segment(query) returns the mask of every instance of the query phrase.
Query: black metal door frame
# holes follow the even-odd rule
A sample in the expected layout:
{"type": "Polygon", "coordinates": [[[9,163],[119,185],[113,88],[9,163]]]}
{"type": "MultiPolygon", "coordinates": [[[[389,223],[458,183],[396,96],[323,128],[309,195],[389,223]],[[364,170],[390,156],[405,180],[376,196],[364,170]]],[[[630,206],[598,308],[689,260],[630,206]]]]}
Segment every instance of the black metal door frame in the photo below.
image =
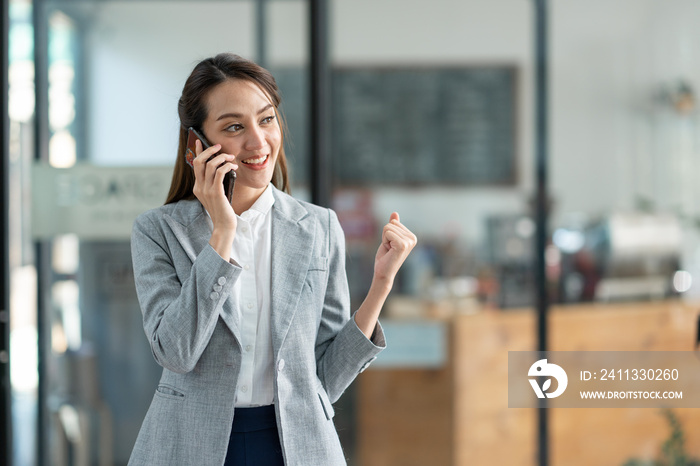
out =
{"type": "Polygon", "coordinates": [[[12,425],[10,363],[10,326],[9,317],[10,313],[9,260],[9,118],[8,110],[9,86],[8,78],[9,60],[9,1],[2,1],[2,18],[0,23],[1,45],[0,58],[2,70],[2,89],[0,93],[0,106],[3,110],[0,137],[2,160],[0,167],[0,203],[2,207],[2,220],[0,228],[0,242],[2,243],[0,257],[2,264],[0,272],[0,349],[0,418],[3,423],[0,433],[0,462],[8,465],[12,464],[12,425]]]}
{"type": "Polygon", "coordinates": [[[332,191],[332,173],[330,155],[330,134],[331,130],[330,115],[330,71],[328,47],[328,25],[329,13],[327,0],[309,0],[310,93],[310,132],[309,136],[310,146],[310,157],[309,176],[312,202],[318,205],[329,207],[331,203],[332,191]]]}
{"type": "MultiPolygon", "coordinates": [[[[535,22],[534,26],[535,40],[534,47],[535,93],[535,182],[536,191],[535,202],[535,262],[534,266],[536,291],[537,351],[543,352],[548,350],[548,321],[549,301],[547,292],[545,252],[547,243],[549,207],[548,178],[548,68],[549,61],[548,50],[548,7],[547,0],[533,0],[535,22]]],[[[539,466],[549,466],[549,446],[548,407],[542,407],[537,410],[537,449],[539,466]]]]}

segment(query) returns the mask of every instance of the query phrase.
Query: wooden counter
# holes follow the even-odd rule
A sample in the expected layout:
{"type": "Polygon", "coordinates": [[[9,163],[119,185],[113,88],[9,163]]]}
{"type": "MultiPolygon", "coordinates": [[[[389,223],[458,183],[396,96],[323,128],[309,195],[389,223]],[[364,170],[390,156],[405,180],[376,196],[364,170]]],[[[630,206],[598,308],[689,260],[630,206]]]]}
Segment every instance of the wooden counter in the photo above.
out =
{"type": "MultiPolygon", "coordinates": [[[[526,310],[515,311],[486,311],[471,315],[457,315],[449,319],[449,360],[442,369],[369,369],[358,378],[358,466],[511,465],[536,465],[536,410],[508,408],[508,351],[535,351],[535,312],[526,310]]],[[[550,351],[694,351],[700,305],[692,305],[677,301],[613,304],[596,304],[553,307],[549,314],[550,351]]],[[[557,466],[623,465],[630,458],[648,459],[658,458],[662,443],[669,437],[670,427],[658,409],[550,409],[550,465],[557,466]]],[[[694,458],[700,458],[700,409],[676,409],[676,413],[684,429],[687,453],[694,458]]]]}

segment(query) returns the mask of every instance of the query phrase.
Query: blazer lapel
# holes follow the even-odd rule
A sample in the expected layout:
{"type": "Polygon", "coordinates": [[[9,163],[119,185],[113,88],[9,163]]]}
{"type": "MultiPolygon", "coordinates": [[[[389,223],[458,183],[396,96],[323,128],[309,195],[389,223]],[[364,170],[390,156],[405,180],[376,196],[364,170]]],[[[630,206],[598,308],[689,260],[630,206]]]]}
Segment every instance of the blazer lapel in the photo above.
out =
{"type": "Polygon", "coordinates": [[[314,241],[314,228],[306,209],[298,202],[285,194],[275,190],[275,202],[272,213],[271,278],[271,326],[273,353],[276,357],[289,329],[292,320],[297,310],[297,305],[311,259],[310,251],[314,241]]]}
{"type": "MultiPolygon", "coordinates": [[[[211,219],[199,201],[193,200],[189,201],[181,201],[170,217],[166,214],[165,219],[185,252],[193,263],[201,251],[207,246],[213,230],[213,225],[211,219]]],[[[220,316],[238,341],[241,341],[240,334],[240,327],[237,316],[234,312],[228,299],[224,304],[220,316]]]]}

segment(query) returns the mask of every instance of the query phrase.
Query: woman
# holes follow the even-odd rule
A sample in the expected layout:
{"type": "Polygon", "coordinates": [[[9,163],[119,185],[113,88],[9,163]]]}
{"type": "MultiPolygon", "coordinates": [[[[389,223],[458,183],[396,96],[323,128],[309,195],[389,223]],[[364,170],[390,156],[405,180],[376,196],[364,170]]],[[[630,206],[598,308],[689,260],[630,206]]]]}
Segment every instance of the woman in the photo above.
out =
{"type": "Polygon", "coordinates": [[[221,54],[198,63],[188,79],[179,102],[180,142],[172,183],[166,204],[138,217],[133,227],[132,248],[136,286],[153,355],[164,371],[133,450],[129,465],[165,466],[277,465],[324,466],[346,464],[332,420],[334,413],[332,404],[385,346],[383,333],[377,319],[398,270],[417,240],[394,212],[384,230],[376,257],[372,285],[362,306],[351,316],[346,271],[343,233],[334,211],[298,201],[286,194],[288,183],[279,110],[280,99],[274,79],[264,68],[232,54],[221,54]],[[184,162],[188,127],[198,128],[213,146],[204,150],[198,141],[193,169],[184,162]],[[234,169],[238,177],[230,204],[223,190],[224,175],[234,169]]]}

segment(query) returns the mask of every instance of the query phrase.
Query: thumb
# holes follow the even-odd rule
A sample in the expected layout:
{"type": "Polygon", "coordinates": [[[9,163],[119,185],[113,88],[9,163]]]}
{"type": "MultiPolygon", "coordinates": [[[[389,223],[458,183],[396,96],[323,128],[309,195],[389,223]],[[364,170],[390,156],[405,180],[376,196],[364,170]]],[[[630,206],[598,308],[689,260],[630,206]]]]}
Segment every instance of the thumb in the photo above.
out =
{"type": "Polygon", "coordinates": [[[399,221],[400,222],[399,214],[397,212],[393,212],[390,217],[390,223],[393,220],[399,221]]]}

